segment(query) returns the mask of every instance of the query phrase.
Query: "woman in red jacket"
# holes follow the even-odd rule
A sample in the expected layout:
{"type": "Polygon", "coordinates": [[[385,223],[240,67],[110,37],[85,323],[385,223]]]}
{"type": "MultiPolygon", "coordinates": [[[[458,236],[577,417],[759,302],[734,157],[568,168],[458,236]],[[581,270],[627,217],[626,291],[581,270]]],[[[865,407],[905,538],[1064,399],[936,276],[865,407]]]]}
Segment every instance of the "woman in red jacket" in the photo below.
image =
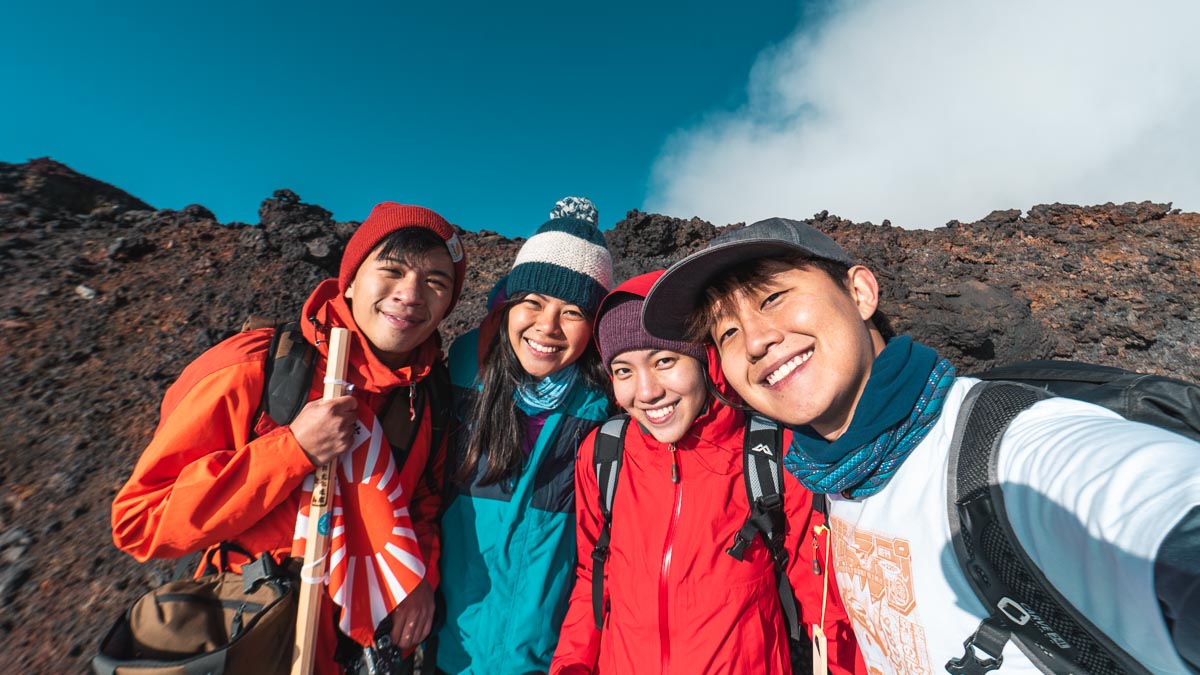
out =
{"type": "MultiPolygon", "coordinates": [[[[593,551],[603,525],[595,462],[595,430],[582,443],[576,467],[578,564],[576,582],[550,673],[792,673],[785,621],[772,559],[760,536],[746,548],[741,562],[726,552],[750,512],[742,466],[744,414],[713,396],[720,373],[700,345],[656,339],[641,329],[640,315],[645,295],[661,271],[633,278],[613,291],[598,309],[594,335],[613,383],[616,402],[629,416],[613,505],[609,550],[603,573],[603,629],[597,629],[593,609],[593,551]]],[[[784,545],[789,555],[788,576],[797,595],[806,635],[823,620],[832,672],[865,673],[831,576],[826,594],[823,574],[814,572],[814,555],[821,573],[826,566],[821,516],[812,511],[811,495],[785,473],[784,507],[789,523],[784,545]]]]}

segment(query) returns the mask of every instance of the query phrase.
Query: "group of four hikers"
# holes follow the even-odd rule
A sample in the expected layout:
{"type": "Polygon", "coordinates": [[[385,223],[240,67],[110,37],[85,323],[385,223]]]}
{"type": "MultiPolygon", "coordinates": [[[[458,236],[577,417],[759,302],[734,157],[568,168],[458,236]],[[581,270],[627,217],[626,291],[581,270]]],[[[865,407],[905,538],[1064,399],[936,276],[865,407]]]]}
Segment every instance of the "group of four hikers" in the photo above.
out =
{"type": "MultiPolygon", "coordinates": [[[[166,393],[154,437],[112,505],[115,544],[139,560],[179,557],[226,543],[283,561],[304,555],[304,515],[315,467],[333,462],[335,482],[327,587],[321,598],[315,662],[318,673],[341,673],[383,632],[405,651],[437,641],[425,654],[444,673],[790,673],[798,642],[815,644],[817,669],[854,674],[943,672],[949,662],[1019,673],[1039,670],[1035,651],[1010,643],[986,650],[990,615],[955,558],[947,501],[947,466],[972,384],[934,350],[890,332],[876,276],[827,236],[803,222],[777,218],[730,230],[676,265],[617,284],[595,209],[587,199],[568,197],[520,249],[509,273],[494,287],[482,325],[456,339],[445,357],[437,328],[458,302],[469,266],[454,227],[430,209],[387,202],[377,205],[349,240],[336,278],[320,283],[303,307],[298,329],[317,354],[307,403],[284,425],[264,413],[262,402],[278,331],[268,328],[239,332],[192,361],[166,393]],[[322,399],[330,329],[350,330],[346,396],[322,399]],[[451,401],[433,395],[448,366],[451,401]],[[453,407],[448,433],[438,419],[453,407]]],[[[992,479],[1005,487],[1002,507],[1034,567],[1112,646],[1149,672],[1195,672],[1200,666],[1200,443],[1071,398],[1045,398],[1017,415],[999,442],[992,479]]],[[[1042,620],[1034,612],[1009,614],[1018,625],[1042,620]]]]}

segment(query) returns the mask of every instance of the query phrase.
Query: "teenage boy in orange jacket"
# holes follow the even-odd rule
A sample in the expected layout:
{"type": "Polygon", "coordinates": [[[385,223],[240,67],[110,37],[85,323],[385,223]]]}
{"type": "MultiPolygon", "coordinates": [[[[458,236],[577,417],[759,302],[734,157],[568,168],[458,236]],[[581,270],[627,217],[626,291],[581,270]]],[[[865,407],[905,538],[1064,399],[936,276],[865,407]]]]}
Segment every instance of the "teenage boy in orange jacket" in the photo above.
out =
{"type": "MultiPolygon", "coordinates": [[[[431,628],[438,577],[440,484],[445,446],[431,447],[431,410],[416,386],[443,357],[437,327],[458,300],[466,267],[465,254],[453,227],[438,214],[421,207],[386,202],[377,205],[348,242],[337,278],[319,283],[304,306],[300,322],[305,341],[317,348],[316,364],[306,404],[288,425],[279,426],[260,410],[272,328],[241,332],[210,349],[188,366],[164,396],[159,426],[129,479],[113,501],[113,542],[139,560],[179,557],[229,541],[254,555],[267,550],[279,562],[304,555],[298,515],[311,494],[305,480],[319,466],[333,461],[339,489],[335,497],[327,595],[323,594],[315,664],[319,673],[341,672],[336,650],[347,660],[354,658],[355,643],[369,646],[382,619],[392,617],[391,641],[406,649],[420,642],[431,628]],[[334,327],[347,327],[351,336],[346,379],[352,386],[347,396],[322,401],[329,331],[334,327]],[[397,398],[405,399],[412,415],[406,459],[397,466],[382,431],[383,410],[397,398]]],[[[236,571],[245,560],[234,559],[229,563],[236,571]]]]}

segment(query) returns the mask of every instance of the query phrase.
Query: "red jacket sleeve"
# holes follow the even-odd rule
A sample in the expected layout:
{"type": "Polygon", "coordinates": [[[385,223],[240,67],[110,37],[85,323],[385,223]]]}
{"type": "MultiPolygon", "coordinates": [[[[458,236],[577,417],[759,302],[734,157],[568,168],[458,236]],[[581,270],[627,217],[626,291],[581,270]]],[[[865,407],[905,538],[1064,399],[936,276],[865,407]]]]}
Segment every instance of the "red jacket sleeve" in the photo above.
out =
{"type": "MultiPolygon", "coordinates": [[[[559,637],[559,641],[551,664],[550,675],[579,675],[595,672],[599,656],[601,631],[596,628],[592,603],[593,549],[600,534],[603,522],[599,507],[599,491],[593,467],[594,445],[597,431],[593,430],[581,445],[576,459],[575,480],[577,528],[577,552],[576,581],[559,637]]],[[[607,604],[607,586],[603,603],[607,604]]]]}
{"type": "Polygon", "coordinates": [[[827,641],[829,671],[838,675],[866,675],[867,671],[852,630],[852,626],[842,604],[833,569],[832,557],[826,558],[829,532],[824,526],[824,516],[812,508],[812,494],[789,474],[785,473],[785,501],[789,522],[787,543],[790,556],[787,575],[800,605],[800,618],[810,639],[813,625],[822,624],[827,641]]]}
{"type": "MultiPolygon", "coordinates": [[[[188,367],[165,396],[159,426],[135,467],[132,475],[114,499],[112,510],[113,537],[116,546],[142,561],[155,557],[175,557],[206,548],[221,541],[233,541],[256,524],[297,490],[305,476],[314,468],[286,426],[250,441],[251,421],[258,408],[263,384],[262,360],[251,355],[207,372],[217,359],[213,349],[188,367]]],[[[261,536],[239,542],[252,551],[289,549],[292,539],[283,518],[261,536]]]]}

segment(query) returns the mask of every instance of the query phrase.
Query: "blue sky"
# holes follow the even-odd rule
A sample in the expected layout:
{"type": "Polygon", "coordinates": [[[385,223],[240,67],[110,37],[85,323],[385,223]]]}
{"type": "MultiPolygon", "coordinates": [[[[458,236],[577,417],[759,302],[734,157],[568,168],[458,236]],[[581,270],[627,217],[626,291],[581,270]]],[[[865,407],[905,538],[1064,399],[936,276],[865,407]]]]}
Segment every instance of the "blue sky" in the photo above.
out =
{"type": "Polygon", "coordinates": [[[331,210],[338,220],[362,220],[376,201],[393,200],[427,205],[464,227],[527,237],[559,198],[570,193],[589,196],[597,203],[605,230],[646,201],[653,164],[672,133],[700,122],[713,111],[732,110],[746,102],[748,73],[760,51],[788,37],[801,17],[799,1],[734,3],[714,0],[496,3],[333,3],[302,0],[293,2],[10,2],[0,25],[0,62],[8,95],[0,113],[0,161],[17,162],[46,155],[133,194],[160,209],[203,203],[222,221],[256,222],[259,202],[280,187],[331,210]]]}
{"type": "Polygon", "coordinates": [[[0,110],[0,161],[16,162],[47,155],[165,209],[203,203],[223,221],[257,222],[257,205],[277,188],[289,188],[343,220],[361,220],[378,200],[426,204],[464,227],[526,237],[542,222],[556,199],[568,194],[589,196],[599,205],[602,229],[611,228],[631,208],[724,224],[775,216],[803,218],[822,210],[855,220],[922,228],[981,218],[991,211],[1058,202],[1081,204],[1153,200],[1200,212],[1200,50],[1193,48],[1200,4],[1194,0],[820,0],[399,3],[229,2],[25,2],[7,6],[0,22],[0,65],[5,95],[0,110]]]}

